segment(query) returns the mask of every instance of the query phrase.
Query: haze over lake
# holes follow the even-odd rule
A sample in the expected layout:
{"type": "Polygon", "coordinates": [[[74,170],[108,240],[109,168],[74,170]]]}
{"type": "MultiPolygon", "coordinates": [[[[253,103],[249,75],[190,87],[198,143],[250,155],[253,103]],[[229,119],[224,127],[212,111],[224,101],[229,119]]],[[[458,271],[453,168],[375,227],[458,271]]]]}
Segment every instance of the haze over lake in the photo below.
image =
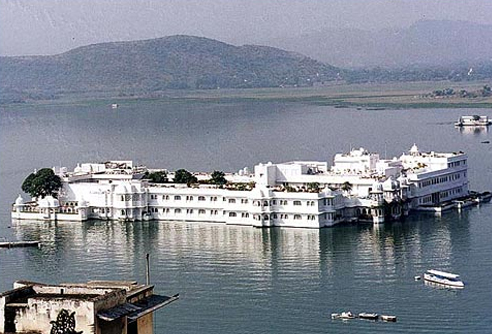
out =
{"type": "Polygon", "coordinates": [[[312,160],[331,161],[335,153],[361,146],[387,157],[398,155],[416,143],[422,151],[464,151],[468,153],[470,189],[483,191],[492,189],[492,145],[480,143],[491,139],[488,131],[461,131],[452,125],[460,115],[477,113],[492,116],[491,110],[435,109],[369,111],[294,103],[247,102],[174,102],[156,100],[152,101],[128,101],[113,111],[107,103],[54,104],[5,107],[0,108],[0,237],[10,239],[42,239],[43,248],[0,250],[0,290],[8,290],[15,279],[28,279],[55,283],[96,279],[145,279],[145,253],[151,253],[152,280],[160,294],[182,294],[178,302],[156,313],[156,333],[324,333],[328,332],[413,333],[425,330],[434,333],[485,333],[492,330],[486,314],[492,307],[492,295],[489,284],[492,247],[490,242],[492,205],[488,204],[458,212],[452,211],[441,216],[415,215],[405,221],[376,228],[371,225],[350,225],[318,230],[294,229],[263,229],[217,225],[155,222],[131,223],[89,221],[85,223],[27,223],[11,225],[10,206],[19,192],[22,181],[33,169],[61,165],[73,168],[79,162],[95,162],[113,159],[130,159],[150,167],[199,171],[234,171],[267,161],[312,160]],[[463,291],[441,290],[412,279],[430,267],[460,273],[467,286],[463,291]],[[345,323],[329,320],[329,314],[349,309],[355,312],[378,312],[398,315],[398,323],[356,321],[345,323]]]}

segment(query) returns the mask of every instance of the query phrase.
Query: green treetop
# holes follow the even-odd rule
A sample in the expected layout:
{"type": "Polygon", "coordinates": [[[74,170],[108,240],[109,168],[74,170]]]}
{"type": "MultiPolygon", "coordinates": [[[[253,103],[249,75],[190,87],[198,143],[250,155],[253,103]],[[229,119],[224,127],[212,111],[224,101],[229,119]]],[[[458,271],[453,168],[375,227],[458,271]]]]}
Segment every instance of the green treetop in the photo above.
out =
{"type": "Polygon", "coordinates": [[[219,186],[225,185],[227,182],[226,177],[225,179],[225,174],[223,171],[219,171],[215,170],[211,175],[211,183],[215,184],[219,186]]]}
{"type": "Polygon", "coordinates": [[[28,193],[33,197],[39,197],[43,198],[47,196],[52,196],[56,198],[58,195],[58,193],[62,186],[62,182],[59,176],[55,175],[54,171],[50,168],[43,168],[35,173],[31,173],[24,181],[21,188],[24,192],[28,193]]]}
{"type": "Polygon", "coordinates": [[[184,169],[180,169],[176,171],[175,170],[174,182],[177,183],[185,183],[189,185],[193,183],[197,183],[198,181],[196,177],[191,173],[188,171],[184,169]]]}
{"type": "Polygon", "coordinates": [[[156,183],[167,183],[168,181],[167,172],[163,171],[158,171],[150,173],[149,173],[145,176],[150,179],[151,182],[156,183]]]}

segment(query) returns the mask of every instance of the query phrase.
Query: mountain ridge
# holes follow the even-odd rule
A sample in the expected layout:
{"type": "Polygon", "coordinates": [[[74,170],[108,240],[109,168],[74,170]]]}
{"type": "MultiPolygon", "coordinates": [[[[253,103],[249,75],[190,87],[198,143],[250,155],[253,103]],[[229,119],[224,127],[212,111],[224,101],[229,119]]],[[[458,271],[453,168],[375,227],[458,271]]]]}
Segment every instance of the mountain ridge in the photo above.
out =
{"type": "Polygon", "coordinates": [[[49,56],[40,56],[0,57],[0,90],[7,93],[32,92],[56,93],[63,92],[111,91],[124,93],[143,92],[170,89],[191,89],[246,88],[292,86],[309,86],[319,82],[336,80],[340,70],[295,52],[287,51],[268,46],[250,45],[236,46],[208,38],[183,35],[176,35],[156,39],[122,42],[108,42],[79,47],[60,54],[49,56]]]}

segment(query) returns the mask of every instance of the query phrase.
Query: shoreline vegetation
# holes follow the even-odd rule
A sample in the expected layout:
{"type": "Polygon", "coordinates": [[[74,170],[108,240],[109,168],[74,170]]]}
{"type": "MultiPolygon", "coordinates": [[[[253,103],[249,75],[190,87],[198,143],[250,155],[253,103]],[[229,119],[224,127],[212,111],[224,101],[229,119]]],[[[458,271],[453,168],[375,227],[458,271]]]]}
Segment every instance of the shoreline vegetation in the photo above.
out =
{"type": "Polygon", "coordinates": [[[457,92],[464,90],[469,91],[478,91],[490,83],[486,81],[460,82],[443,81],[439,82],[432,81],[426,82],[400,82],[384,83],[350,84],[340,83],[314,87],[284,88],[213,89],[201,90],[168,90],[130,94],[114,92],[100,92],[68,93],[60,94],[51,99],[39,100],[32,100],[22,103],[10,103],[4,104],[0,107],[12,109],[35,105],[67,105],[77,104],[106,105],[110,107],[113,102],[121,105],[138,103],[144,101],[153,101],[159,103],[229,103],[244,102],[259,103],[264,102],[295,103],[325,106],[333,106],[337,108],[356,108],[366,110],[432,108],[492,108],[492,96],[464,97],[458,94],[439,96],[435,96],[432,91],[452,89],[457,92]]]}

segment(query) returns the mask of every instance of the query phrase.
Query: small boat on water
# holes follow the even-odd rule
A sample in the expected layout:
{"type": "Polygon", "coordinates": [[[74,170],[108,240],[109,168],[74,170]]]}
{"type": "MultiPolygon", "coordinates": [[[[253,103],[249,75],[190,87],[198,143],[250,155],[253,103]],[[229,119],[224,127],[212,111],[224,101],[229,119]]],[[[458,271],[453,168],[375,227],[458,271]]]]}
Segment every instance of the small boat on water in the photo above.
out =
{"type": "Polygon", "coordinates": [[[359,318],[363,319],[372,320],[378,320],[379,316],[377,313],[367,313],[363,312],[358,314],[359,318]]]}
{"type": "Polygon", "coordinates": [[[480,203],[485,202],[489,202],[492,198],[492,193],[487,191],[480,194],[475,198],[476,202],[480,203]]]}
{"type": "Polygon", "coordinates": [[[460,280],[459,275],[441,271],[437,270],[433,270],[431,269],[424,273],[424,280],[434,283],[440,284],[448,287],[455,288],[464,288],[464,282],[460,280]]]}
{"type": "Polygon", "coordinates": [[[111,108],[114,109],[116,109],[120,106],[116,103],[112,103],[114,104],[111,104],[111,108]]]}
{"type": "Polygon", "coordinates": [[[340,319],[344,320],[351,319],[355,319],[356,317],[352,312],[348,311],[347,312],[337,313],[332,313],[331,316],[332,319],[340,319]]]}
{"type": "Polygon", "coordinates": [[[40,245],[40,241],[36,240],[32,241],[12,241],[0,242],[0,248],[5,248],[24,247],[28,247],[32,246],[39,247],[40,245]]]}
{"type": "Polygon", "coordinates": [[[468,126],[488,126],[492,123],[489,119],[488,116],[470,115],[471,116],[466,115],[468,116],[461,116],[457,122],[455,122],[455,126],[459,127],[468,126]]]}
{"type": "Polygon", "coordinates": [[[378,111],[385,110],[385,108],[383,107],[366,107],[366,110],[371,111],[378,111]]]}
{"type": "Polygon", "coordinates": [[[355,319],[355,315],[352,312],[348,311],[347,312],[343,312],[340,314],[340,318],[343,319],[355,319]]]}
{"type": "Polygon", "coordinates": [[[456,205],[457,208],[460,209],[475,205],[476,205],[476,201],[477,200],[469,198],[471,199],[459,200],[455,200],[453,201],[456,205]]]}
{"type": "Polygon", "coordinates": [[[392,315],[381,315],[381,320],[389,322],[395,322],[397,321],[397,317],[392,315]]]}

